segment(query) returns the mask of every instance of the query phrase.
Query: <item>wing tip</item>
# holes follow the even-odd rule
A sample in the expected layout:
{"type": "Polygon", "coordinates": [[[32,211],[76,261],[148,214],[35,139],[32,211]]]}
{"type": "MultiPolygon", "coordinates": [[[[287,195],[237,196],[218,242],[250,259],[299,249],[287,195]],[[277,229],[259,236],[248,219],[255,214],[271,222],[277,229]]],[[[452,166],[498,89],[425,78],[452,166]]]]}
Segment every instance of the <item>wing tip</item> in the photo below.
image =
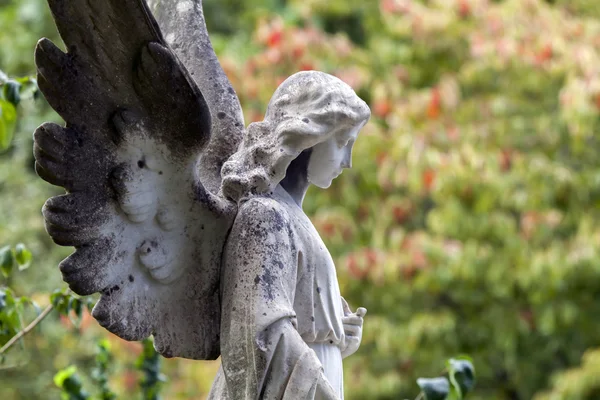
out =
{"type": "Polygon", "coordinates": [[[41,38],[37,43],[35,47],[34,56],[35,63],[37,67],[38,74],[45,75],[44,72],[45,69],[53,66],[60,65],[66,54],[59,48],[48,38],[41,38]]]}
{"type": "Polygon", "coordinates": [[[130,341],[137,341],[142,340],[150,336],[152,332],[151,322],[147,320],[142,321],[138,319],[133,320],[131,315],[126,314],[128,311],[134,313],[139,310],[134,310],[129,307],[125,307],[119,302],[120,298],[124,296],[124,289],[116,285],[103,289],[101,297],[92,310],[92,315],[103,328],[125,340],[130,341]]]}

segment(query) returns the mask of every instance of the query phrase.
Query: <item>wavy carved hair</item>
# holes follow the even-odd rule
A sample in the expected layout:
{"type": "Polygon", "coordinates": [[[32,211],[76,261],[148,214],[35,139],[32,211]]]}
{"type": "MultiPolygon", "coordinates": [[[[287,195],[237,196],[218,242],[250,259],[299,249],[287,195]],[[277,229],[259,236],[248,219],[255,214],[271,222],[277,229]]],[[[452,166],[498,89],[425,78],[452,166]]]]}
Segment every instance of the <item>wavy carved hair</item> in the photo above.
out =
{"type": "Polygon", "coordinates": [[[351,87],[334,76],[319,71],[307,71],[292,75],[278,87],[269,104],[263,121],[250,124],[240,148],[222,167],[222,194],[236,202],[247,196],[265,193],[274,189],[285,176],[288,165],[305,150],[327,140],[337,133],[362,127],[370,117],[370,110],[366,103],[357,96],[351,87]]]}

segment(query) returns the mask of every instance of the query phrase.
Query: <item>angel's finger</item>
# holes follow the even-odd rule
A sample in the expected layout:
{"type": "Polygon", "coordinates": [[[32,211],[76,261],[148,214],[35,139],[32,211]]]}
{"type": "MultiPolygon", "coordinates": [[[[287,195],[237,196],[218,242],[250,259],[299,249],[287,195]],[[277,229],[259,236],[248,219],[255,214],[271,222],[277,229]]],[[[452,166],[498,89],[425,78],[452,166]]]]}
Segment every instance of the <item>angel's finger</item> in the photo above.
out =
{"type": "Polygon", "coordinates": [[[363,307],[359,307],[356,312],[356,316],[357,315],[360,317],[364,317],[366,315],[367,311],[367,309],[363,307]]]}
{"type": "Polygon", "coordinates": [[[350,325],[355,325],[362,326],[363,324],[363,319],[360,317],[353,314],[348,315],[350,316],[342,317],[342,322],[345,326],[346,324],[350,325]]]}
{"type": "Polygon", "coordinates": [[[344,327],[344,331],[347,336],[359,336],[360,332],[360,327],[356,325],[347,325],[344,327]]]}
{"type": "Polygon", "coordinates": [[[341,298],[341,299],[344,315],[352,314],[352,312],[346,300],[342,297],[341,298]]]}

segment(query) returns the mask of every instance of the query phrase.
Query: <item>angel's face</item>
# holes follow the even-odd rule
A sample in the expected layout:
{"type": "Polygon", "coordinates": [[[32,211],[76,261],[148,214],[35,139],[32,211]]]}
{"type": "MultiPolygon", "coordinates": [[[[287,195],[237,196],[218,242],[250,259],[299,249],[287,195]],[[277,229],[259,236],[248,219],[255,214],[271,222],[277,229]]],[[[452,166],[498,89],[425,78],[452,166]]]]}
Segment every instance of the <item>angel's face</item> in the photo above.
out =
{"type": "Polygon", "coordinates": [[[353,129],[340,131],[335,134],[328,140],[318,144],[312,148],[312,152],[308,166],[308,178],[309,182],[323,189],[330,187],[333,180],[340,175],[345,168],[351,168],[352,164],[352,149],[362,125],[353,129]]]}

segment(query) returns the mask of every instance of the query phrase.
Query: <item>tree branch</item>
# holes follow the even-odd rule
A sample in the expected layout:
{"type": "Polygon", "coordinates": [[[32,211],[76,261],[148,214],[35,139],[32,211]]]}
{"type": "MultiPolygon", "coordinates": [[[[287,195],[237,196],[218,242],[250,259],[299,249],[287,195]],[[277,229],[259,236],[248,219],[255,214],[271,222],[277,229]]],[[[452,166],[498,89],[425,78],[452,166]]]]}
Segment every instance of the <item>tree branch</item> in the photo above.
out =
{"type": "Polygon", "coordinates": [[[13,346],[16,342],[22,338],[35,328],[54,308],[52,304],[50,304],[41,312],[39,316],[35,319],[24,329],[19,332],[8,341],[0,350],[0,355],[4,354],[9,348],[13,346]]]}

